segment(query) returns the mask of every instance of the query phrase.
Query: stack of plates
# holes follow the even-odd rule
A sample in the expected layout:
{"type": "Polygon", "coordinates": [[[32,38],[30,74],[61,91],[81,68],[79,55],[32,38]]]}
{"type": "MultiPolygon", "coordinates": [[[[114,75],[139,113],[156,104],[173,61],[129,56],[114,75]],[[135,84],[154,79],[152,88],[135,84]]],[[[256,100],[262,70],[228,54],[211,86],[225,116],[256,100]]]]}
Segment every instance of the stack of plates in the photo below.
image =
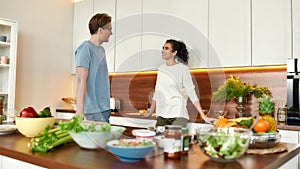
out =
{"type": "Polygon", "coordinates": [[[16,125],[15,125],[4,124],[0,125],[0,135],[4,134],[8,134],[13,133],[17,131],[16,125]]]}

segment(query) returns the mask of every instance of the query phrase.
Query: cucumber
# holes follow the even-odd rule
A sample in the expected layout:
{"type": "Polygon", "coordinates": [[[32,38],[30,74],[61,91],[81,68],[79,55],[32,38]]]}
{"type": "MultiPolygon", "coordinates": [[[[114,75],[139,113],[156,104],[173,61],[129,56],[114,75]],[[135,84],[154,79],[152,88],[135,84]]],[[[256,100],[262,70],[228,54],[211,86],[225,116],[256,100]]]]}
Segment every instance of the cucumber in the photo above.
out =
{"type": "Polygon", "coordinates": [[[51,117],[52,116],[51,113],[50,107],[45,107],[42,111],[38,112],[38,116],[41,117],[51,117]]]}

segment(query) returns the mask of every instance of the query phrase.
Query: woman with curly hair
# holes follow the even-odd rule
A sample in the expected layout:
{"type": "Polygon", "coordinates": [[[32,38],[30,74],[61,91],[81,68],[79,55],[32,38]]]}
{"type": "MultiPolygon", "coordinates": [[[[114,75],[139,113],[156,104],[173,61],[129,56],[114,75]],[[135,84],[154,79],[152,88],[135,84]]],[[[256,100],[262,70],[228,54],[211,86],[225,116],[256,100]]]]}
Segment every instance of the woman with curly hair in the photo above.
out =
{"type": "Polygon", "coordinates": [[[158,71],[156,83],[154,97],[153,95],[151,106],[148,112],[143,116],[150,117],[155,111],[157,119],[156,126],[175,125],[180,125],[186,127],[189,117],[187,109],[187,101],[189,97],[196,108],[202,118],[207,122],[209,122],[208,118],[204,114],[202,109],[197,95],[195,91],[195,87],[192,80],[191,74],[187,65],[189,57],[188,55],[188,51],[185,44],[183,42],[172,39],[168,39],[165,43],[162,49],[162,58],[167,62],[158,68],[158,71]]]}

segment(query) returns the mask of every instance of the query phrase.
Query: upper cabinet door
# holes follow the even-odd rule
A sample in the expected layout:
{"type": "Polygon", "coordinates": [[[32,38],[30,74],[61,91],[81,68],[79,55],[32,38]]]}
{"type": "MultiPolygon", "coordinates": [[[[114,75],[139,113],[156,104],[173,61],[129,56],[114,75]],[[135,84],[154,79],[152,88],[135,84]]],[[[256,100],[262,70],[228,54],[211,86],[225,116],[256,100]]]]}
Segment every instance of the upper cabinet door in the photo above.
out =
{"type": "Polygon", "coordinates": [[[209,67],[216,67],[239,66],[251,66],[251,21],[250,4],[250,0],[209,0],[209,39],[210,43],[209,48],[209,67]]]}
{"type": "Polygon", "coordinates": [[[292,15],[293,21],[292,19],[293,26],[292,31],[293,29],[293,57],[296,58],[300,58],[300,1],[298,0],[292,0],[292,15]]]}
{"type": "Polygon", "coordinates": [[[116,28],[115,37],[116,41],[115,52],[115,72],[136,71],[141,70],[141,42],[142,36],[141,38],[142,26],[142,0],[117,0],[116,11],[116,28]]]}
{"type": "Polygon", "coordinates": [[[291,57],[291,0],[252,0],[252,61],[253,65],[259,65],[282,64],[286,64],[286,59],[291,57]]]}
{"type": "Polygon", "coordinates": [[[189,67],[194,68],[207,67],[208,47],[207,33],[208,13],[208,0],[191,0],[187,1],[177,0],[143,0],[143,25],[142,48],[142,66],[143,70],[157,69],[162,64],[165,62],[161,56],[161,49],[167,39],[174,39],[183,41],[188,47],[190,59],[189,60],[189,67]]]}
{"type": "Polygon", "coordinates": [[[110,72],[114,72],[115,70],[115,51],[114,49],[115,45],[115,41],[116,23],[116,15],[115,17],[116,9],[115,11],[116,5],[116,0],[94,0],[94,10],[93,8],[94,14],[99,13],[106,13],[112,17],[112,34],[110,37],[109,42],[103,43],[102,45],[104,48],[106,52],[106,55],[108,67],[108,71],[110,72]]]}
{"type": "Polygon", "coordinates": [[[73,26],[73,46],[72,65],[72,73],[75,73],[75,52],[78,46],[84,41],[89,39],[90,37],[90,35],[88,25],[90,19],[93,15],[93,0],[86,0],[82,1],[74,2],[74,7],[73,26]]]}

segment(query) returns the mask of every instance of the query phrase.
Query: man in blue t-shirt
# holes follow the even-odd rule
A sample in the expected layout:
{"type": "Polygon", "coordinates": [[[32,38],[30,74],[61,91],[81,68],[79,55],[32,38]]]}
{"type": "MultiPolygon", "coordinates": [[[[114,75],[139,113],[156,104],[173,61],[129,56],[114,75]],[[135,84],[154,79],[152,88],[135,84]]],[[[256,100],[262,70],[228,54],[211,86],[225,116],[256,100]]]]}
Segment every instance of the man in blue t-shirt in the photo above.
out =
{"type": "Polygon", "coordinates": [[[76,115],[84,115],[85,119],[95,121],[101,121],[109,123],[110,111],[110,87],[109,80],[106,57],[104,48],[101,46],[103,42],[108,42],[109,38],[112,34],[112,30],[111,17],[106,14],[96,14],[90,19],[89,24],[89,28],[91,36],[89,40],[82,43],[77,49],[75,53],[76,67],[76,78],[77,82],[76,101],[77,106],[76,109],[76,115]]]}

